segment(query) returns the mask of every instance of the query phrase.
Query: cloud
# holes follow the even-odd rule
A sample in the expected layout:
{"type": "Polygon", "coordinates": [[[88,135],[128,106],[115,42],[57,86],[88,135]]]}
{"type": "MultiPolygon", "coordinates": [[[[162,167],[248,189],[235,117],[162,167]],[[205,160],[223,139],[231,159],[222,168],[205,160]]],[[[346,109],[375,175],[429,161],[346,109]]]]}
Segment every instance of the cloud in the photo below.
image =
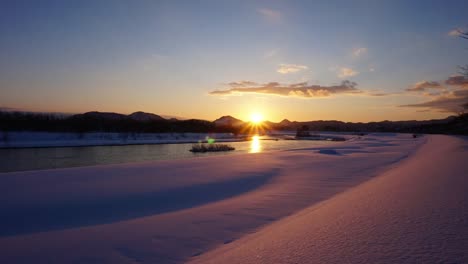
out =
{"type": "Polygon", "coordinates": [[[433,100],[415,104],[403,105],[399,107],[410,107],[423,108],[427,108],[435,110],[440,110],[446,112],[452,112],[456,113],[460,112],[463,108],[462,106],[468,102],[468,90],[457,90],[451,92],[447,95],[443,95],[438,97],[433,100]]]}
{"type": "Polygon", "coordinates": [[[405,90],[412,92],[423,92],[422,95],[431,97],[432,99],[428,101],[414,104],[402,105],[399,107],[415,107],[441,111],[458,113],[463,109],[462,105],[468,103],[468,78],[461,76],[452,76],[443,82],[443,83],[449,87],[444,87],[441,82],[429,81],[425,81],[419,82],[405,90]],[[437,92],[424,92],[428,89],[437,89],[437,92]]]}
{"type": "Polygon", "coordinates": [[[448,32],[448,36],[455,37],[459,36],[460,34],[460,30],[458,29],[454,29],[448,32]]]}
{"type": "Polygon", "coordinates": [[[280,64],[278,69],[277,70],[278,73],[285,74],[297,72],[299,71],[308,69],[308,67],[304,65],[288,64],[280,64]]]}
{"type": "Polygon", "coordinates": [[[366,93],[366,95],[370,96],[381,97],[385,96],[389,96],[397,94],[398,93],[384,93],[382,92],[378,93],[380,92],[376,93],[368,93],[370,92],[366,93]]]}
{"type": "Polygon", "coordinates": [[[351,77],[359,74],[360,73],[350,68],[344,67],[342,67],[339,72],[338,75],[339,78],[351,77]]]}
{"type": "MultiPolygon", "coordinates": [[[[444,87],[441,82],[435,81],[421,81],[416,83],[410,87],[406,89],[406,91],[415,92],[421,92],[426,91],[429,89],[438,89],[439,91],[440,92],[430,93],[424,93],[427,95],[438,95],[445,94],[451,90],[449,89],[444,87]]],[[[450,77],[444,81],[443,82],[445,85],[458,87],[459,88],[468,88],[468,78],[467,78],[463,76],[456,75],[450,77]]]]}
{"type": "Polygon", "coordinates": [[[240,81],[238,82],[232,82],[228,83],[229,86],[234,87],[246,87],[259,85],[255,82],[249,81],[240,81]]]}
{"type": "Polygon", "coordinates": [[[468,39],[468,37],[467,32],[468,32],[467,28],[455,28],[447,33],[448,36],[453,37],[461,37],[467,39],[468,39]]]}
{"type": "Polygon", "coordinates": [[[378,89],[371,89],[369,90],[363,90],[363,92],[359,95],[364,96],[378,97],[391,96],[398,96],[402,94],[401,92],[386,92],[382,90],[378,89]]]}
{"type": "Polygon", "coordinates": [[[411,87],[407,88],[406,91],[410,91],[415,92],[420,91],[424,91],[427,89],[434,88],[434,89],[443,87],[439,82],[431,81],[421,81],[416,83],[411,87]]]}
{"type": "Polygon", "coordinates": [[[271,9],[266,8],[262,8],[257,10],[258,14],[259,13],[266,19],[273,22],[277,22],[281,21],[283,16],[282,15],[279,11],[276,11],[271,9]]]}
{"type": "Polygon", "coordinates": [[[281,84],[277,82],[271,82],[262,84],[248,81],[236,82],[232,82],[229,84],[230,88],[226,90],[218,90],[210,92],[211,95],[228,95],[248,93],[256,93],[273,95],[303,97],[305,98],[322,97],[327,97],[336,94],[357,94],[363,92],[356,88],[357,83],[346,80],[339,85],[326,86],[314,85],[310,85],[306,82],[287,84],[281,84]]]}
{"type": "MultiPolygon", "coordinates": [[[[425,108],[444,111],[445,112],[453,112],[458,113],[463,109],[463,105],[468,103],[468,79],[462,76],[453,76],[448,78],[445,82],[445,84],[458,87],[458,89],[454,90],[445,89],[441,93],[431,94],[427,94],[431,96],[436,96],[435,98],[429,101],[424,102],[415,104],[403,105],[400,107],[414,107],[425,108]]],[[[438,88],[442,86],[437,82],[425,82],[430,84],[433,83],[433,88],[438,88]]],[[[416,91],[421,91],[428,87],[422,87],[421,89],[413,90],[416,91]]]]}
{"type": "Polygon", "coordinates": [[[367,48],[356,48],[358,49],[354,49],[352,53],[354,57],[358,57],[367,53],[367,48]]]}
{"type": "Polygon", "coordinates": [[[466,88],[468,88],[468,78],[466,78],[463,76],[450,76],[445,82],[445,84],[455,86],[466,88]]]}

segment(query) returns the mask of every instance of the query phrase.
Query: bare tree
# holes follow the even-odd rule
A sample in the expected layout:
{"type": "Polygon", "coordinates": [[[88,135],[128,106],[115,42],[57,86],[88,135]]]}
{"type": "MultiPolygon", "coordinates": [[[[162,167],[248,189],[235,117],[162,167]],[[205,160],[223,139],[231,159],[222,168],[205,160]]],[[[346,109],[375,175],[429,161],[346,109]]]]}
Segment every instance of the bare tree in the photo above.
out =
{"type": "MultiPolygon", "coordinates": [[[[461,74],[466,78],[468,78],[468,64],[464,66],[459,66],[460,70],[460,74],[461,74]]],[[[468,31],[462,31],[458,29],[457,28],[458,34],[458,36],[464,39],[468,40],[468,31]]],[[[467,102],[462,105],[462,114],[467,113],[468,113],[468,102],[467,102]]]]}
{"type": "MultiPolygon", "coordinates": [[[[468,78],[468,64],[464,66],[459,66],[460,70],[460,73],[464,76],[468,78]]],[[[468,32],[462,31],[459,29],[457,29],[458,35],[460,37],[468,40],[468,32]]]]}

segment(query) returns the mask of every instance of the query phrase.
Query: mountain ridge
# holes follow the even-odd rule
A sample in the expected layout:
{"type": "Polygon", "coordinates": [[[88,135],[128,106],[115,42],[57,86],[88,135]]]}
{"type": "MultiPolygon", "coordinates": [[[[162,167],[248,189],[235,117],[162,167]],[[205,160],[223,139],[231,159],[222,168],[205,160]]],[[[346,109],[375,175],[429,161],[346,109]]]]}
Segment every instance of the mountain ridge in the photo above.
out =
{"type": "MultiPolygon", "coordinates": [[[[220,132],[241,133],[241,131],[250,131],[251,122],[247,122],[229,115],[225,115],[213,121],[194,119],[179,120],[175,119],[166,119],[156,114],[139,111],[126,115],[121,113],[92,111],[68,116],[26,112],[0,111],[0,130],[5,131],[113,131],[117,132],[126,131],[143,132],[220,132]]],[[[457,116],[450,116],[444,119],[418,120],[390,121],[386,120],[377,122],[347,122],[334,120],[292,121],[285,119],[279,122],[263,121],[260,126],[264,132],[273,130],[280,131],[294,131],[305,126],[311,131],[361,132],[397,132],[420,133],[439,133],[468,134],[468,113],[457,116]]]]}

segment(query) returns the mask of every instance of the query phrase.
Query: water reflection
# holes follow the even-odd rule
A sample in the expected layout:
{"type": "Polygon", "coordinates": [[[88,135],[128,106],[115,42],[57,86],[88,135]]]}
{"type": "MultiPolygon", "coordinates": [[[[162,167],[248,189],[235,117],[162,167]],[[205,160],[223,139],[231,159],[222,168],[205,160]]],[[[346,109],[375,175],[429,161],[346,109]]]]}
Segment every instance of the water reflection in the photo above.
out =
{"type": "Polygon", "coordinates": [[[260,140],[258,135],[256,135],[252,137],[249,153],[256,153],[261,152],[261,145],[260,140]]]}
{"type": "Polygon", "coordinates": [[[63,168],[85,166],[109,164],[114,164],[155,160],[171,160],[210,156],[213,155],[227,155],[237,153],[255,153],[268,151],[310,147],[327,144],[334,144],[334,142],[328,141],[284,140],[268,140],[263,136],[254,136],[251,141],[231,142],[228,144],[235,147],[235,151],[224,152],[198,153],[193,153],[189,151],[192,146],[192,143],[184,144],[167,144],[145,145],[107,146],[74,147],[48,148],[0,149],[0,172],[6,172],[43,169],[63,168]]]}

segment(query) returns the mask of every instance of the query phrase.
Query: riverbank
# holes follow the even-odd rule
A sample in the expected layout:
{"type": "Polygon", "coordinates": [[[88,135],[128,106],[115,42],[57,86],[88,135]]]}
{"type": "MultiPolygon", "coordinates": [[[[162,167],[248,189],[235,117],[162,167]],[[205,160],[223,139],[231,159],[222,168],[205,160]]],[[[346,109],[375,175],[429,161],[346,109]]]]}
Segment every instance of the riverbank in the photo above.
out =
{"type": "Polygon", "coordinates": [[[238,142],[247,140],[247,136],[236,136],[230,133],[214,133],[210,134],[204,133],[125,133],[103,132],[75,133],[41,132],[2,132],[0,139],[0,148],[35,148],[58,147],[77,147],[100,146],[114,146],[137,145],[164,144],[179,144],[205,142],[210,139],[220,142],[238,142]]]}
{"type": "MultiPolygon", "coordinates": [[[[0,132],[0,149],[17,148],[46,148],[69,147],[109,146],[149,145],[164,144],[181,144],[207,142],[241,142],[251,140],[252,135],[235,135],[231,133],[123,133],[105,132],[75,133],[41,132],[0,132]]],[[[351,133],[334,133],[326,132],[321,133],[319,137],[303,138],[303,140],[328,140],[333,141],[338,140],[340,141],[354,137],[351,133]]],[[[294,136],[295,132],[285,131],[280,132],[276,132],[260,137],[261,140],[277,140],[281,139],[292,140],[297,140],[294,136]]]]}

